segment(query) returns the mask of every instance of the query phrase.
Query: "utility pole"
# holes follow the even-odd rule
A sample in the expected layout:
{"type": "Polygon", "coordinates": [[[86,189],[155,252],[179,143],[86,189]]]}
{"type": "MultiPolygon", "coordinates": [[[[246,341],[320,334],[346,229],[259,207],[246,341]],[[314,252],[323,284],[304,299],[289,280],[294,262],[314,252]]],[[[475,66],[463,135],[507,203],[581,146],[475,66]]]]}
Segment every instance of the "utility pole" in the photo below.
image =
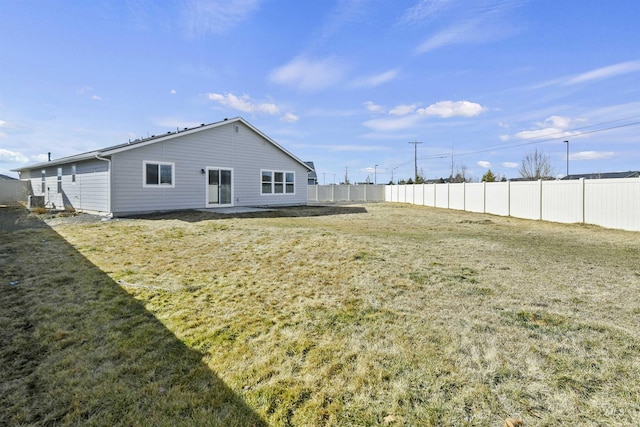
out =
{"type": "Polygon", "coordinates": [[[374,167],[374,185],[377,185],[377,165],[378,167],[377,163],[374,167]]]}
{"type": "Polygon", "coordinates": [[[422,144],[422,142],[414,141],[413,142],[409,142],[409,144],[413,144],[414,146],[414,162],[415,176],[414,183],[418,181],[418,177],[417,158],[417,146],[418,144],[422,144]]]}
{"type": "Polygon", "coordinates": [[[347,185],[349,184],[348,175],[348,166],[345,166],[345,179],[344,183],[347,185]]]}
{"type": "Polygon", "coordinates": [[[451,165],[450,180],[450,182],[453,177],[454,169],[454,147],[452,143],[451,152],[451,165]]]}

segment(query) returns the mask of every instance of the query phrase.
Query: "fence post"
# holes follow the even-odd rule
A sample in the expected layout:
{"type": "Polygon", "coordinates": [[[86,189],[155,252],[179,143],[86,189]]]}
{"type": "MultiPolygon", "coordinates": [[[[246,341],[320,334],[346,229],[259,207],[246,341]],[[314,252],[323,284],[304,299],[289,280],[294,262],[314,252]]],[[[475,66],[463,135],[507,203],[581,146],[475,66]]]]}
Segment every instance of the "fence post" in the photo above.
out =
{"type": "Polygon", "coordinates": [[[511,215],[510,210],[511,192],[511,180],[507,181],[507,216],[510,217],[511,215]]]}
{"type": "Polygon", "coordinates": [[[543,205],[542,207],[543,201],[543,190],[542,179],[540,179],[538,180],[539,188],[539,220],[542,220],[543,218],[543,205]]]}
{"type": "Polygon", "coordinates": [[[483,181],[483,213],[486,213],[486,188],[487,182],[485,181],[483,181]]]}
{"type": "Polygon", "coordinates": [[[586,202],[585,198],[586,198],[585,184],[585,180],[584,178],[580,178],[581,186],[580,184],[581,190],[581,200],[582,206],[581,213],[582,221],[581,221],[584,225],[585,221],[585,206],[586,202]]]}
{"type": "Polygon", "coordinates": [[[466,211],[466,183],[467,182],[463,181],[463,211],[466,211]]]}
{"type": "Polygon", "coordinates": [[[433,185],[433,207],[437,206],[436,205],[436,200],[437,194],[436,196],[437,190],[437,186],[435,182],[433,185]]]}

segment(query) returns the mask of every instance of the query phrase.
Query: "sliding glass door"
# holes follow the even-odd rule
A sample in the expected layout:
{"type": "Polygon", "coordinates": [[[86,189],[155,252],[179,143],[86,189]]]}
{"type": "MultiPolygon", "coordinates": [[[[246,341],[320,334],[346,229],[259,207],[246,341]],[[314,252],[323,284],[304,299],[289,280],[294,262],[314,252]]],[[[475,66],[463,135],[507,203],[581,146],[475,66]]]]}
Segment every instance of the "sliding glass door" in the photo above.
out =
{"type": "Polygon", "coordinates": [[[207,205],[216,207],[223,206],[232,206],[232,169],[212,168],[207,168],[207,174],[208,181],[207,190],[207,205]]]}

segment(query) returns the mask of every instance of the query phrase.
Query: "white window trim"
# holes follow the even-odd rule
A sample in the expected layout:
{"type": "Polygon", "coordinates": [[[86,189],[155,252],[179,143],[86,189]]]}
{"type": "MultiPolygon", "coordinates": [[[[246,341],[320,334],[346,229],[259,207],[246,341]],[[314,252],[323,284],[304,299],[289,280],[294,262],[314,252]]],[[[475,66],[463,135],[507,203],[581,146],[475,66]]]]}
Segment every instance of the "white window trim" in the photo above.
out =
{"type": "Polygon", "coordinates": [[[175,188],[175,162],[149,161],[143,161],[142,176],[143,188],[175,188]],[[153,164],[158,165],[158,176],[160,180],[160,166],[167,165],[171,166],[171,184],[161,184],[163,183],[155,184],[146,184],[146,172],[147,164],[153,164]]]}
{"type": "Polygon", "coordinates": [[[274,196],[278,197],[287,196],[292,196],[296,194],[296,180],[294,171],[279,170],[267,169],[260,169],[260,196],[274,196]],[[264,172],[268,172],[271,173],[271,193],[264,193],[262,189],[263,183],[262,178],[264,172]],[[283,185],[283,193],[275,193],[275,187],[276,183],[275,178],[276,173],[283,173],[283,181],[278,183],[280,183],[283,185]],[[287,174],[293,174],[293,192],[289,193],[286,192],[287,187],[287,183],[286,178],[287,174]]]}

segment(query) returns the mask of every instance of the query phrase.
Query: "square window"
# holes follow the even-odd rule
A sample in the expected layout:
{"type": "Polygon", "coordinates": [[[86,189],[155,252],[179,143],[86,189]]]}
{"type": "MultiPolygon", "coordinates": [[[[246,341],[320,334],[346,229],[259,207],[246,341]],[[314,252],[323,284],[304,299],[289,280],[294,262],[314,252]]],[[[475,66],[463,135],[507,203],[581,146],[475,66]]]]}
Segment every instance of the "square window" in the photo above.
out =
{"type": "Polygon", "coordinates": [[[174,187],[174,163],[146,162],[145,160],[144,165],[144,187],[174,187]]]}

